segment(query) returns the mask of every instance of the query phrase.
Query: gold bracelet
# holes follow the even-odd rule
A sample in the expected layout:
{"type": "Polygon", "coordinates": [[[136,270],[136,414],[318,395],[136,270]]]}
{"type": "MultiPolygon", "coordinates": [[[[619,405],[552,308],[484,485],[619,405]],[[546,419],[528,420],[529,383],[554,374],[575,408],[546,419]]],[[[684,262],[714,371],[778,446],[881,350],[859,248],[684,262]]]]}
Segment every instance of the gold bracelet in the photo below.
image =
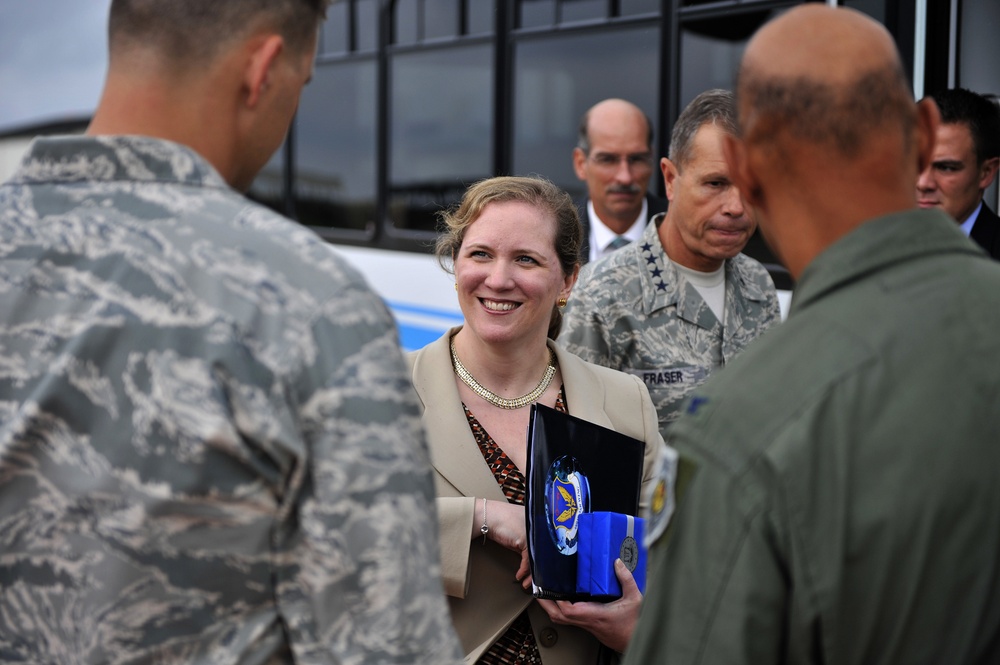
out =
{"type": "Polygon", "coordinates": [[[480,531],[483,536],[483,544],[485,545],[487,537],[489,531],[489,527],[487,523],[487,501],[484,497],[483,502],[483,523],[480,529],[480,531]]]}

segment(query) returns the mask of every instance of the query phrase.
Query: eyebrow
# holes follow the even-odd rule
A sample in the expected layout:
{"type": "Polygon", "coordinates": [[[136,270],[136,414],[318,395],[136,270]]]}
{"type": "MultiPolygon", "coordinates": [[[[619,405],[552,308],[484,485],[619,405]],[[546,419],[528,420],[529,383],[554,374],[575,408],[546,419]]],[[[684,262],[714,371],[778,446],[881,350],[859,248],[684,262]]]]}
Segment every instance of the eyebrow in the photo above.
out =
{"type": "Polygon", "coordinates": [[[700,180],[703,182],[714,181],[724,181],[728,182],[731,181],[731,177],[727,174],[720,172],[710,172],[700,176],[700,180]]]}
{"type": "MultiPolygon", "coordinates": [[[[480,242],[476,242],[465,245],[465,250],[488,250],[492,252],[496,252],[496,248],[492,245],[480,242]]],[[[527,248],[516,248],[511,250],[512,253],[516,255],[521,255],[544,256],[539,251],[527,248]]]]}
{"type": "Polygon", "coordinates": [[[624,153],[606,150],[594,150],[594,155],[602,155],[617,156],[621,155],[630,156],[647,156],[652,154],[650,150],[637,151],[633,152],[624,152],[624,153]]]}
{"type": "Polygon", "coordinates": [[[938,167],[942,166],[955,167],[963,167],[964,163],[960,160],[948,159],[940,159],[938,160],[933,160],[932,163],[933,165],[938,167]]]}

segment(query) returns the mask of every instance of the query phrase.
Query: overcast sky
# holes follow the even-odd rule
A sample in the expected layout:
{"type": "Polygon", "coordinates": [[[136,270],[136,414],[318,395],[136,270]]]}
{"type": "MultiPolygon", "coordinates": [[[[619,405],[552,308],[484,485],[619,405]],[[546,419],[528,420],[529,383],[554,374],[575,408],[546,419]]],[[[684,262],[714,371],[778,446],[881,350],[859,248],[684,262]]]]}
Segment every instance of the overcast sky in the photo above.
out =
{"type": "Polygon", "coordinates": [[[0,0],[0,133],[36,122],[51,122],[88,116],[94,110],[100,94],[106,67],[106,22],[110,0],[0,0]]]}

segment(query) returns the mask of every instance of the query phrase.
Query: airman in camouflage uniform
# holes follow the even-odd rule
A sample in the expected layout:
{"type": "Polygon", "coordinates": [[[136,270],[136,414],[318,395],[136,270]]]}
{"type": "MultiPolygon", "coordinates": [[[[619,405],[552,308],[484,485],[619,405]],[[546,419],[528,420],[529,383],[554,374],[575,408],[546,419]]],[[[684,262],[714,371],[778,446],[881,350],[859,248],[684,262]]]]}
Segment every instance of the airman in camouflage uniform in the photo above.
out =
{"type": "MultiPolygon", "coordinates": [[[[239,132],[224,118],[210,128],[241,159],[211,161],[186,145],[150,136],[89,136],[35,140],[15,177],[0,187],[0,656],[4,663],[450,663],[460,659],[440,580],[434,495],[418,408],[388,311],[360,277],[311,232],[246,199],[231,188],[269,155],[244,132],[279,143],[312,60],[310,52],[290,50],[257,22],[251,46],[267,46],[309,65],[297,70],[287,60],[261,78],[285,100],[256,89],[268,117],[243,104],[239,132]]],[[[192,94],[176,96],[180,108],[145,105],[141,95],[108,101],[130,90],[113,72],[90,131],[155,123],[158,112],[183,118],[192,94]]],[[[215,0],[243,13],[245,0],[215,0]]],[[[150,5],[173,11],[181,5],[172,0],[150,5]]],[[[142,85],[162,84],[155,69],[142,85]]]]}
{"type": "Polygon", "coordinates": [[[695,99],[680,117],[672,135],[671,160],[661,160],[671,208],[648,225],[641,239],[594,263],[585,266],[565,310],[559,342],[570,351],[591,362],[634,374],[644,381],[656,407],[662,431],[678,417],[683,400],[715,370],[725,365],[766,329],[781,319],[774,283],[762,265],[739,252],[755,229],[745,213],[738,193],[728,181],[720,146],[713,143],[736,118],[731,93],[711,90],[695,99]],[[724,271],[724,308],[721,320],[684,273],[683,268],[705,272],[724,271]],[[711,239],[712,228],[724,227],[727,235],[720,242],[711,239]]]}

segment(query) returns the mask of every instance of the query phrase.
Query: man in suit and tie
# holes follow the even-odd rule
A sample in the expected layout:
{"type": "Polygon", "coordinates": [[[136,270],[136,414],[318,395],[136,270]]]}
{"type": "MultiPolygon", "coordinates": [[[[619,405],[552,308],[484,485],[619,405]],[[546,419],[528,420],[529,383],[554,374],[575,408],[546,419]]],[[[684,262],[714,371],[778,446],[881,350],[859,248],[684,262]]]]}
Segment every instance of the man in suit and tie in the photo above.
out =
{"type": "Polygon", "coordinates": [[[933,159],[917,180],[917,192],[919,205],[924,208],[941,208],[957,221],[965,233],[982,247],[995,259],[1000,259],[1000,219],[983,201],[984,191],[993,183],[1000,161],[1000,109],[985,96],[957,87],[931,95],[941,112],[941,123],[937,131],[933,159]]]}
{"type": "Polygon", "coordinates": [[[666,210],[666,201],[649,195],[647,191],[653,168],[653,132],[651,120],[636,105],[621,99],[605,99],[589,109],[581,119],[577,146],[573,152],[574,169],[578,178],[587,183],[588,197],[580,207],[580,216],[584,231],[581,252],[582,263],[595,260],[641,237],[649,217],[666,210]]]}

